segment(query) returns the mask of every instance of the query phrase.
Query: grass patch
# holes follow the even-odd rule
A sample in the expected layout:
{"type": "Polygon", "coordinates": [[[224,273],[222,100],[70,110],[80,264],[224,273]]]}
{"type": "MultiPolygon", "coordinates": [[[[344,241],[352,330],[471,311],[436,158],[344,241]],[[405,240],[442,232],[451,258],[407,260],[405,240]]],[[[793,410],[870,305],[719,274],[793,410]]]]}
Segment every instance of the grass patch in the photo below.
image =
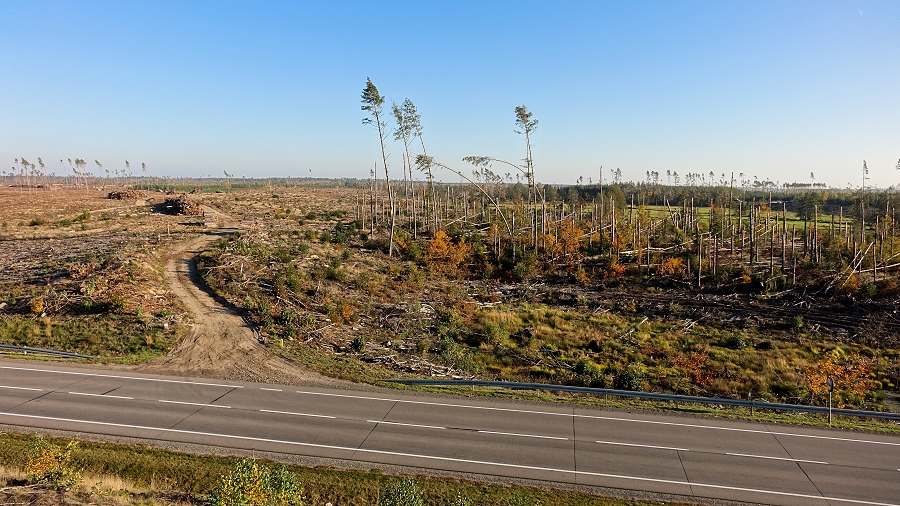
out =
{"type": "Polygon", "coordinates": [[[124,315],[87,315],[83,316],[49,317],[32,318],[21,316],[0,316],[0,343],[61,350],[95,356],[119,362],[136,362],[145,361],[165,354],[177,340],[178,334],[175,329],[165,329],[147,325],[138,316],[124,315]]]}
{"type": "MultiPolygon", "coordinates": [[[[73,453],[73,462],[86,476],[103,477],[109,482],[120,480],[135,487],[186,494],[203,497],[215,488],[220,477],[232,469],[238,457],[202,456],[146,447],[90,442],[81,442],[73,453]]],[[[450,478],[431,478],[416,476],[414,480],[427,505],[441,506],[448,504],[458,496],[466,497],[478,505],[490,505],[523,504],[549,506],[575,506],[588,505],[611,506],[635,506],[667,503],[606,498],[586,493],[484,483],[450,478]]],[[[365,472],[323,467],[313,468],[293,465],[286,468],[297,475],[303,487],[306,504],[375,505],[386,491],[397,484],[401,478],[378,471],[365,472]]],[[[0,464],[7,470],[21,469],[26,465],[27,451],[35,436],[16,433],[0,435],[0,464]]],[[[64,445],[66,440],[54,439],[56,443],[64,445]]]]}

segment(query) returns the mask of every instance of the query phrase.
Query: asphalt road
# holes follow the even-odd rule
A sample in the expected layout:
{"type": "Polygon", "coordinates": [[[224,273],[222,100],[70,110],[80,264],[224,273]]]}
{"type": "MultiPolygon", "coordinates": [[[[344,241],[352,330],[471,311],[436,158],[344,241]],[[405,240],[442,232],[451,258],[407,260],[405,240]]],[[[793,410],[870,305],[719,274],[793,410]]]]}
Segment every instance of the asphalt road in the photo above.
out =
{"type": "Polygon", "coordinates": [[[378,393],[279,386],[109,372],[102,369],[17,361],[0,361],[0,420],[2,424],[228,447],[481,474],[782,505],[870,504],[900,506],[900,437],[777,425],[623,412],[548,404],[514,404],[483,399],[429,397],[389,391],[378,393]]]}

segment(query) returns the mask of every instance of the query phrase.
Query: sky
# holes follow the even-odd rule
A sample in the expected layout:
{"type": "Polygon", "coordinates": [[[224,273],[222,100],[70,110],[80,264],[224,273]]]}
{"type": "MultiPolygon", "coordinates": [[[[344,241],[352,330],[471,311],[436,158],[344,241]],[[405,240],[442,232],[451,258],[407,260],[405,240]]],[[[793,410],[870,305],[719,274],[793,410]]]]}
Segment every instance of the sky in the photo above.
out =
{"type": "MultiPolygon", "coordinates": [[[[832,187],[860,186],[864,159],[870,171],[866,186],[900,185],[900,1],[509,1],[406,2],[91,1],[0,0],[0,159],[10,171],[16,158],[41,159],[62,175],[61,159],[99,160],[106,169],[147,163],[149,175],[168,176],[305,177],[367,177],[376,162],[382,174],[377,132],[362,123],[359,95],[369,77],[389,103],[412,99],[421,114],[427,152],[458,171],[470,172],[463,156],[484,155],[519,163],[525,156],[524,138],[515,132],[514,108],[525,104],[539,122],[532,140],[537,181],[572,185],[579,177],[596,182],[602,165],[606,182],[618,167],[626,180],[644,180],[647,171],[709,174],[787,181],[826,183],[832,187]]],[[[387,147],[392,178],[402,177],[402,145],[392,140],[387,147]]],[[[458,177],[445,172],[441,179],[458,182],[458,177]]]]}

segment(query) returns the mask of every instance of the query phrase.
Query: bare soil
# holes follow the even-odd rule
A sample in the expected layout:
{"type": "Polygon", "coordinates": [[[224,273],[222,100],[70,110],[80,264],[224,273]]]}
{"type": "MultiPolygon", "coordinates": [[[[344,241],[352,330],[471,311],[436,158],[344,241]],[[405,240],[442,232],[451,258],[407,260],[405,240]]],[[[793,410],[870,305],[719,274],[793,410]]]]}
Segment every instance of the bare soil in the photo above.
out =
{"type": "Polygon", "coordinates": [[[187,375],[232,380],[285,384],[325,384],[333,386],[350,383],[322,376],[276,356],[262,343],[257,332],[242,318],[240,311],[211,295],[198,274],[195,259],[205,246],[222,235],[237,232],[237,221],[204,205],[203,210],[206,216],[212,215],[225,227],[172,247],[166,259],[164,270],[165,281],[172,293],[179,298],[192,317],[192,327],[184,339],[169,354],[133,368],[137,371],[166,374],[187,375]]]}

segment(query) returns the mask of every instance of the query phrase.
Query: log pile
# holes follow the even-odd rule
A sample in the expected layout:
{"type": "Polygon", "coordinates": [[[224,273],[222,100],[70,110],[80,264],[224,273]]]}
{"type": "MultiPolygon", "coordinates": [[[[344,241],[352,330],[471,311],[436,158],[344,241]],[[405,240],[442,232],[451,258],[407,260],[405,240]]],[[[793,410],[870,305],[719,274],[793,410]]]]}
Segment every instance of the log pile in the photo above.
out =
{"type": "Polygon", "coordinates": [[[142,191],[131,189],[127,189],[125,190],[121,190],[109,192],[106,199],[119,200],[135,200],[143,198],[146,198],[146,193],[142,191]]]}
{"type": "Polygon", "coordinates": [[[204,215],[199,203],[189,200],[185,193],[174,198],[170,197],[166,199],[162,206],[161,210],[167,214],[177,215],[198,216],[204,215]]]}

